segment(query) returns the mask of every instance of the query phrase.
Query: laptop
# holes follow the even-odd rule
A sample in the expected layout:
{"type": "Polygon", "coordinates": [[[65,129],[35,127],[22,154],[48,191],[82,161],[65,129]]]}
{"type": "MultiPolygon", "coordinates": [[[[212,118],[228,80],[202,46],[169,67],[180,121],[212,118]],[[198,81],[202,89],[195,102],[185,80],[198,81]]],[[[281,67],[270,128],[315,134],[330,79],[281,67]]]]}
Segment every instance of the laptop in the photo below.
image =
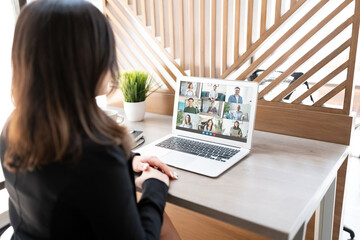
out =
{"type": "Polygon", "coordinates": [[[255,119],[258,91],[258,84],[254,82],[204,78],[190,77],[179,77],[177,81],[174,105],[172,128],[172,133],[139,149],[138,152],[144,155],[155,155],[168,165],[207,176],[212,177],[217,177],[250,153],[255,119]]]}

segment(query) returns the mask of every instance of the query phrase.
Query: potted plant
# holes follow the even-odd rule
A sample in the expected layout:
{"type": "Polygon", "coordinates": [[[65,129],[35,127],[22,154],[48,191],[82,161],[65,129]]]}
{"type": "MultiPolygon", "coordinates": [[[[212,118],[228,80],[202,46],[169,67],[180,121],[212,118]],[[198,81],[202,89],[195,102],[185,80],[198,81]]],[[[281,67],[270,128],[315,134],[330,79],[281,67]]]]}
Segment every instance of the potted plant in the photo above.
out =
{"type": "Polygon", "coordinates": [[[159,87],[154,90],[150,90],[152,79],[150,75],[146,72],[135,70],[127,72],[123,72],[120,76],[120,84],[119,86],[124,96],[124,110],[127,117],[129,121],[141,121],[144,119],[145,109],[145,102],[146,98],[158,89],[159,87]]]}

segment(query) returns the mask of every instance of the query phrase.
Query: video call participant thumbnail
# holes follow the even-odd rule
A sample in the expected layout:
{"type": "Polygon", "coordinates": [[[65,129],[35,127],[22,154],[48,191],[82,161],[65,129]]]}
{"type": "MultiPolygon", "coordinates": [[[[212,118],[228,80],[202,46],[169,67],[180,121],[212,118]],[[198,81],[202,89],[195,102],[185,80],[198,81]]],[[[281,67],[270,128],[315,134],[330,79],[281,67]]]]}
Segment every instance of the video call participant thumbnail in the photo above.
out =
{"type": "Polygon", "coordinates": [[[199,110],[193,106],[194,100],[193,98],[189,98],[188,101],[188,107],[187,105],[184,109],[184,112],[192,113],[195,114],[199,113],[199,110]]]}
{"type": "Polygon", "coordinates": [[[239,104],[236,109],[237,110],[233,112],[232,115],[232,119],[234,120],[238,120],[243,121],[245,116],[241,110],[240,111],[241,107],[239,104]]]}
{"type": "Polygon", "coordinates": [[[216,100],[218,97],[217,86],[215,85],[213,85],[213,89],[210,91],[209,95],[209,99],[212,101],[216,100]]]}
{"type": "Polygon", "coordinates": [[[241,137],[242,137],[242,132],[239,126],[239,122],[237,121],[235,121],[234,124],[234,126],[230,128],[230,136],[241,137]]]}
{"type": "Polygon", "coordinates": [[[182,125],[181,125],[182,127],[191,129],[193,126],[192,122],[191,121],[191,117],[188,113],[185,117],[185,118],[182,125]]]}
{"type": "Polygon", "coordinates": [[[211,102],[211,106],[208,107],[207,113],[216,114],[217,114],[217,110],[215,106],[215,103],[213,102],[211,102]]]}
{"type": "Polygon", "coordinates": [[[234,94],[229,96],[228,102],[233,103],[238,103],[242,104],[243,103],[243,99],[242,98],[239,94],[240,94],[240,89],[239,87],[235,87],[235,92],[234,94]]]}
{"type": "Polygon", "coordinates": [[[185,96],[188,97],[194,97],[195,95],[193,88],[193,83],[189,83],[188,88],[185,93],[185,96]]]}
{"type": "Polygon", "coordinates": [[[212,119],[208,119],[204,128],[204,130],[208,132],[212,132],[215,128],[213,122],[213,120],[212,119]]]}

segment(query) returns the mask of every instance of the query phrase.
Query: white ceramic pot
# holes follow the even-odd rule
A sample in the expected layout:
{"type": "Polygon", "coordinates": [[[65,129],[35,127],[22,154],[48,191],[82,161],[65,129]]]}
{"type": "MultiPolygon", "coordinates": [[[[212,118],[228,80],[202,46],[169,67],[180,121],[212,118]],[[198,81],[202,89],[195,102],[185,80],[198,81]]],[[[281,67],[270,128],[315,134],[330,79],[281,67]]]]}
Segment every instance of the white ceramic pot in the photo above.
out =
{"type": "Polygon", "coordinates": [[[124,109],[126,116],[129,121],[141,121],[144,119],[145,111],[145,101],[141,102],[125,102],[124,100],[124,109]]]}

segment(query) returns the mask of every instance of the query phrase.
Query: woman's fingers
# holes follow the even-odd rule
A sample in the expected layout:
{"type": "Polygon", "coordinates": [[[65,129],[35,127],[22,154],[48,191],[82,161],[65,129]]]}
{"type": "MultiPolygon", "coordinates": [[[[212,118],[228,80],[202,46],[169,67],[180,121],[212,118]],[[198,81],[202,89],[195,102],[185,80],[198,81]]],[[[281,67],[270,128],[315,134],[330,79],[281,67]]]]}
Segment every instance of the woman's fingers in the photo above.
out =
{"type": "Polygon", "coordinates": [[[141,172],[146,171],[148,170],[150,166],[155,168],[163,172],[167,175],[173,179],[178,179],[178,177],[177,173],[155,156],[135,156],[133,160],[133,168],[134,172],[141,172]]]}
{"type": "Polygon", "coordinates": [[[164,163],[158,158],[154,156],[153,157],[149,157],[148,161],[147,161],[151,166],[156,167],[161,170],[167,175],[173,179],[178,179],[178,177],[177,173],[173,170],[167,165],[164,163]]]}

